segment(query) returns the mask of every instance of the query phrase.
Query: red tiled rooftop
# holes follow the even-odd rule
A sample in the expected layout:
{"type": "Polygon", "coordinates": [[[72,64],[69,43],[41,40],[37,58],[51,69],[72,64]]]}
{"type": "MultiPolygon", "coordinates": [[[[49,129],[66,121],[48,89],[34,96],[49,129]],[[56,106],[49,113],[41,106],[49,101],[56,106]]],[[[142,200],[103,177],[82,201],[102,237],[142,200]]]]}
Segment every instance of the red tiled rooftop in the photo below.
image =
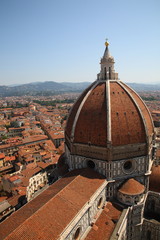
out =
{"type": "Polygon", "coordinates": [[[15,161],[16,157],[15,159],[15,156],[6,156],[5,159],[5,161],[15,161]]]}
{"type": "Polygon", "coordinates": [[[7,196],[4,196],[0,197],[0,202],[2,202],[7,199],[7,196]]]}
{"type": "Polygon", "coordinates": [[[63,178],[62,178],[56,182],[34,199],[16,212],[3,222],[0,225],[1,239],[28,239],[32,240],[39,239],[57,239],[65,228],[70,222],[73,218],[101,185],[103,184],[105,180],[102,176],[95,172],[89,169],[83,169],[79,170],[74,170],[70,172],[63,178]]]}
{"type": "Polygon", "coordinates": [[[32,168],[28,167],[30,165],[27,165],[27,168],[21,171],[21,175],[26,176],[24,177],[29,177],[29,178],[33,176],[33,175],[39,173],[37,172],[41,171],[41,168],[39,167],[35,164],[34,165],[33,163],[32,168]]]}
{"type": "Polygon", "coordinates": [[[21,196],[19,195],[15,195],[7,199],[8,203],[9,201],[10,206],[11,204],[14,208],[18,203],[18,201],[21,196]]]}
{"type": "Polygon", "coordinates": [[[47,163],[43,162],[37,162],[37,164],[40,168],[44,169],[49,166],[53,164],[52,162],[47,163]]]}
{"type": "Polygon", "coordinates": [[[45,135],[34,135],[36,136],[31,136],[24,139],[23,138],[23,143],[27,143],[31,142],[45,140],[49,138],[45,135]]]}
{"type": "Polygon", "coordinates": [[[21,178],[18,177],[20,176],[14,175],[8,178],[10,182],[13,182],[21,178]]]}
{"type": "Polygon", "coordinates": [[[13,167],[13,165],[11,164],[8,166],[2,167],[0,168],[0,172],[7,171],[7,170],[11,170],[13,167]]]}
{"type": "Polygon", "coordinates": [[[47,152],[45,151],[41,151],[40,154],[41,156],[46,155],[47,152]]]}
{"type": "Polygon", "coordinates": [[[112,203],[108,202],[104,209],[93,226],[89,233],[85,239],[86,240],[109,240],[113,232],[116,225],[116,223],[120,217],[122,210],[113,205],[112,203]]]}
{"type": "Polygon", "coordinates": [[[0,159],[6,158],[5,157],[4,153],[0,153],[0,159]]]}

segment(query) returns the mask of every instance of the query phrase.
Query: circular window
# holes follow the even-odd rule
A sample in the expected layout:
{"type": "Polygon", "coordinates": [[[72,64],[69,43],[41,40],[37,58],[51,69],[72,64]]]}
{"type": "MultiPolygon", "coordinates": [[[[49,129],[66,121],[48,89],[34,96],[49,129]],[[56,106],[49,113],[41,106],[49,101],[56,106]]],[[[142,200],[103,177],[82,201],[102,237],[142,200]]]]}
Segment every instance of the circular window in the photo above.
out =
{"type": "Polygon", "coordinates": [[[79,240],[80,236],[81,228],[80,227],[78,228],[77,229],[74,235],[73,240],[79,240]]]}
{"type": "Polygon", "coordinates": [[[95,163],[93,161],[89,160],[87,163],[87,167],[94,169],[95,167],[95,163]]]}
{"type": "Polygon", "coordinates": [[[133,171],[134,167],[132,161],[129,160],[125,162],[123,166],[124,172],[129,173],[131,173],[133,171]]]}
{"type": "Polygon", "coordinates": [[[97,207],[99,209],[102,207],[103,203],[103,198],[101,197],[98,202],[97,207]]]}
{"type": "Polygon", "coordinates": [[[132,167],[132,162],[130,161],[126,161],[124,164],[124,169],[126,170],[130,170],[132,167]]]}

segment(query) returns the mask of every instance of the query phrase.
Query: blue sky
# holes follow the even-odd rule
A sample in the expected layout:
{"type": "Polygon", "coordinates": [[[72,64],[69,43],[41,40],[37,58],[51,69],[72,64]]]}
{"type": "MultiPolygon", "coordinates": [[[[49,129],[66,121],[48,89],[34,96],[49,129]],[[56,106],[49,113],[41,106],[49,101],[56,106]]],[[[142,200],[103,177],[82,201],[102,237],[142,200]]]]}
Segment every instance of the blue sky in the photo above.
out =
{"type": "Polygon", "coordinates": [[[0,0],[0,85],[6,85],[18,83],[24,83],[40,81],[74,82],[89,81],[94,81],[100,69],[99,63],[105,49],[104,42],[107,37],[110,43],[110,51],[116,60],[115,69],[119,74],[120,79],[126,82],[149,83],[160,83],[160,0],[135,0],[131,1],[125,0],[35,0],[0,0]]]}

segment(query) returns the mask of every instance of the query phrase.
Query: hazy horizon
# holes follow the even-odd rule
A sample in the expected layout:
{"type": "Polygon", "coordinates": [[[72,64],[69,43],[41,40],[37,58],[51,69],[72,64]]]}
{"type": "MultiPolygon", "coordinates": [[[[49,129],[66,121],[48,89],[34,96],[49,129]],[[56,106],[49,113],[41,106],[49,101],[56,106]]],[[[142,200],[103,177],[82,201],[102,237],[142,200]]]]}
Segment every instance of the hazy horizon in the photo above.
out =
{"type": "MultiPolygon", "coordinates": [[[[13,86],[17,86],[25,84],[31,84],[35,83],[33,84],[39,83],[50,82],[54,82],[63,84],[68,83],[83,83],[88,82],[86,83],[91,83],[94,81],[71,81],[73,82],[69,81],[66,82],[62,81],[57,82],[59,81],[57,81],[52,80],[48,81],[37,81],[33,82],[19,83],[15,83],[6,85],[4,84],[0,84],[0,86],[4,86],[3,85],[11,87],[13,86]]],[[[146,85],[144,84],[148,85],[146,84],[151,85],[158,85],[160,84],[160,80],[159,82],[145,82],[141,83],[135,82],[126,82],[125,80],[125,83],[136,84],[142,84],[146,85]]]]}

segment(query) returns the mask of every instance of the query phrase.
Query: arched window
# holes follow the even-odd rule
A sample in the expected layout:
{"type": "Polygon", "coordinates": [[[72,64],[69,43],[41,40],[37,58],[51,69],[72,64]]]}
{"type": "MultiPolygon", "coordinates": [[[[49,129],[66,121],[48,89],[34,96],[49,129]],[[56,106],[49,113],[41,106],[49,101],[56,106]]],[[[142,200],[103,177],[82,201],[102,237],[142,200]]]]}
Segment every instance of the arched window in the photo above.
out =
{"type": "Polygon", "coordinates": [[[87,163],[87,167],[94,169],[95,167],[95,163],[93,161],[89,160],[87,163]]]}
{"type": "Polygon", "coordinates": [[[99,209],[102,207],[103,203],[103,198],[101,197],[98,202],[97,207],[99,209]]]}
{"type": "Polygon", "coordinates": [[[81,227],[78,227],[73,237],[73,240],[79,240],[80,237],[81,227]]]}

